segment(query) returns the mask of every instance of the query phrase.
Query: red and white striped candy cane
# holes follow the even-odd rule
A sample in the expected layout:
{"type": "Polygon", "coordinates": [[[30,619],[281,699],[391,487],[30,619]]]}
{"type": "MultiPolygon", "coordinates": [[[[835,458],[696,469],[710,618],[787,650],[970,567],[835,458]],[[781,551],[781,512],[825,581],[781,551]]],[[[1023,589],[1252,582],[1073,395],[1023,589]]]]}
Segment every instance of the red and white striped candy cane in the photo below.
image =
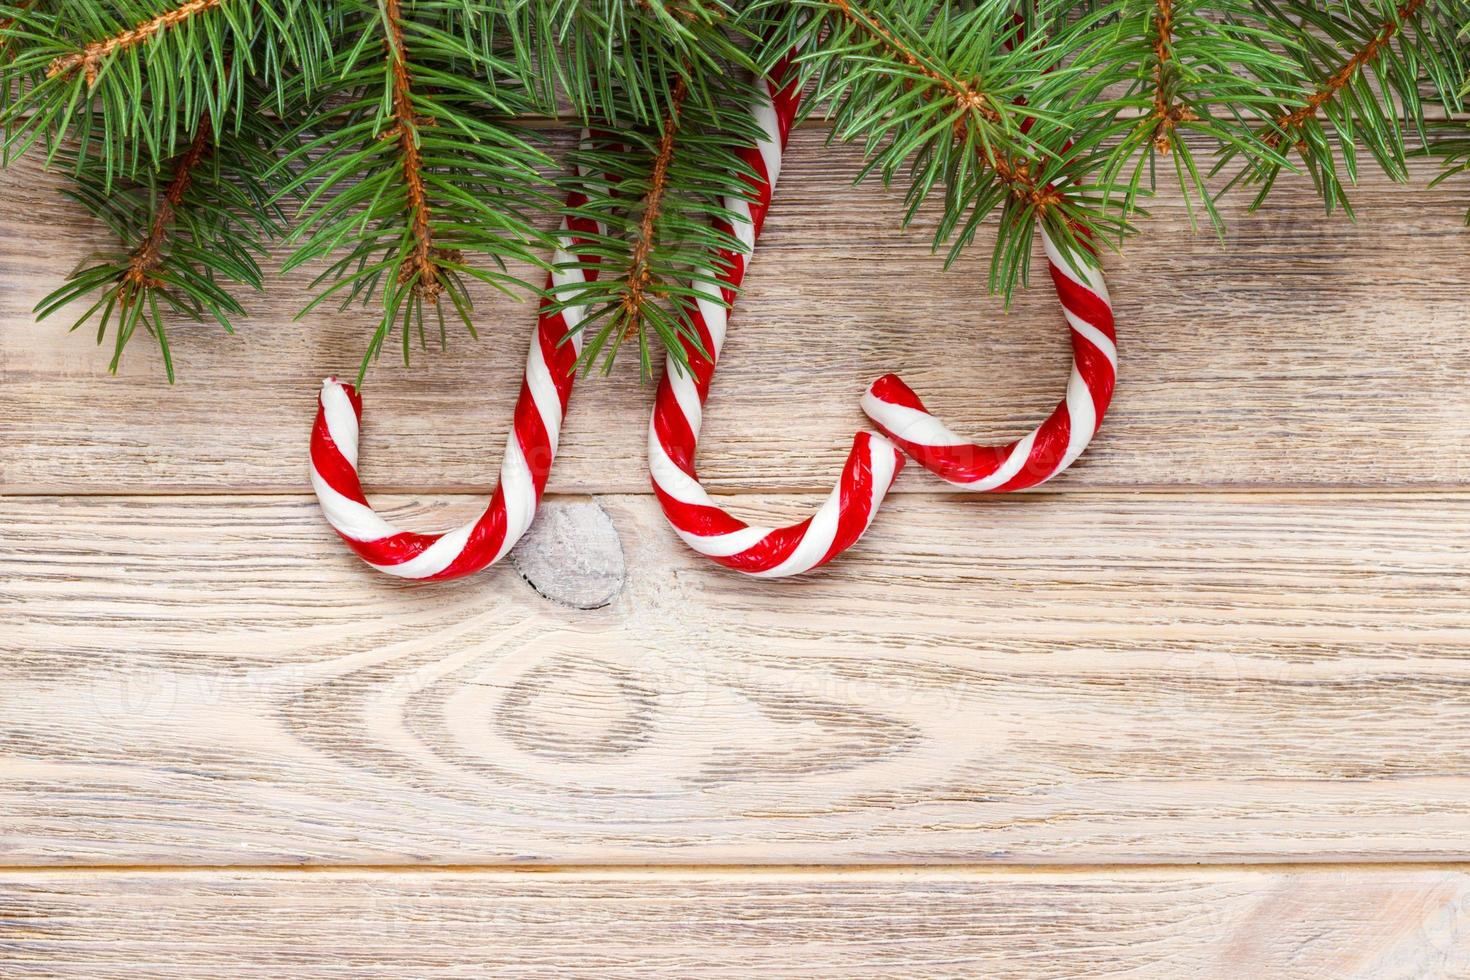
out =
{"type": "MultiPolygon", "coordinates": [[[[893,373],[873,381],[862,399],[863,409],[873,422],[927,469],[959,488],[980,492],[1006,492],[1035,486],[1057,475],[1077,459],[1097,432],[1111,400],[1116,380],[1117,356],[1113,314],[1107,288],[1099,269],[1057,245],[1042,227],[1042,240],[1051,276],[1071,332],[1073,366],[1065,396],[1048,418],[1028,435],[1005,446],[979,446],[959,437],[927,410],[917,395],[893,373]]],[[[1020,42],[1026,21],[1020,12],[1013,15],[1017,33],[1007,46],[1020,42]]],[[[1035,119],[1024,119],[1021,132],[1029,130],[1035,119]]]]}
{"type": "Polygon", "coordinates": [[[1100,427],[1114,390],[1117,367],[1114,321],[1107,289],[1100,271],[1059,248],[1043,230],[1042,236],[1051,275],[1071,334],[1073,365],[1065,397],[1042,424],[1022,438],[1004,446],[980,446],[959,437],[927,410],[918,396],[893,373],[875,380],[862,398],[862,408],[875,424],[920,464],[952,484],[966,490],[1003,492],[1032,487],[1054,477],[1078,458],[1100,427]]]}
{"type": "MultiPolygon", "coordinates": [[[[404,578],[441,580],[469,575],[498,561],[514,546],[532,522],[557,450],[559,433],[574,382],[574,369],[581,346],[581,332],[574,330],[584,315],[580,306],[554,311],[550,297],[542,302],[497,486],[484,513],[456,529],[436,535],[402,531],[378,516],[364,495],[357,472],[361,398],[351,385],[329,378],[323,384],[310,444],[311,480],[325,517],[352,550],[377,570],[404,578]]],[[[595,264],[596,256],[572,257],[581,236],[604,235],[601,224],[584,218],[563,218],[559,248],[552,261],[560,267],[548,276],[548,295],[555,288],[596,278],[596,268],[559,268],[574,263],[595,264]]],[[[568,194],[568,209],[585,206],[585,194],[568,194]]]]}
{"type": "Polygon", "coordinates": [[[687,338],[681,341],[690,369],[682,372],[671,356],[659,388],[648,434],[652,486],[672,527],[694,550],[725,566],[758,577],[780,577],[798,574],[822,565],[856,542],[867,528],[905,460],[889,441],[867,432],[858,432],[836,488],[812,517],[780,529],[748,525],[716,504],[699,482],[694,462],[703,409],[726,334],[729,308],[748,268],[752,250],[768,211],[790,129],[800,102],[800,90],[790,78],[790,60],[779,64],[764,86],[768,97],[751,109],[764,135],[758,144],[739,153],[756,178],[747,177],[750,196],[726,196],[723,206],[739,217],[736,222],[714,219],[714,225],[744,243],[748,251],[720,250],[718,267],[723,269],[718,284],[698,280],[693,287],[703,295],[685,307],[687,315],[709,357],[705,357],[687,338]]]}

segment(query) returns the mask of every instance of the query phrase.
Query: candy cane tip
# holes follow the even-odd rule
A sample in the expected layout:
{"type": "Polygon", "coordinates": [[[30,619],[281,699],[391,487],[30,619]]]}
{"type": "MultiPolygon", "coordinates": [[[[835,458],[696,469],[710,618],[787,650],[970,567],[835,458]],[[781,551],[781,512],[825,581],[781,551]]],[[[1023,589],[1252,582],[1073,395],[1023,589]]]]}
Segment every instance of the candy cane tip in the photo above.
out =
{"type": "Polygon", "coordinates": [[[346,398],[356,416],[360,419],[362,414],[362,397],[352,384],[340,381],[334,375],[323,380],[318,397],[319,404],[325,411],[328,401],[332,399],[333,393],[340,391],[346,398]]]}
{"type": "Polygon", "coordinates": [[[927,411],[917,394],[895,374],[890,373],[877,378],[869,385],[864,398],[865,405],[871,399],[882,403],[899,405],[921,411],[927,411]]]}
{"type": "Polygon", "coordinates": [[[855,436],[854,443],[854,451],[866,447],[870,456],[875,457],[885,453],[891,455],[893,460],[893,473],[895,477],[901,471],[907,460],[907,456],[902,452],[896,444],[884,436],[872,432],[862,431],[855,436]]]}

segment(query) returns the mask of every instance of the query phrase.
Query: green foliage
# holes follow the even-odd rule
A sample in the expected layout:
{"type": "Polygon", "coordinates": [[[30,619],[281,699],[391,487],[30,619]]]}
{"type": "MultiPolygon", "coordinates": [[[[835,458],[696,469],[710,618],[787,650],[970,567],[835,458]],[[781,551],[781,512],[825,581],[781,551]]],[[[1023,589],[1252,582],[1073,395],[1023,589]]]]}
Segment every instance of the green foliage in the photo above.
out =
{"type": "Polygon", "coordinates": [[[554,165],[525,132],[505,121],[532,109],[525,87],[513,81],[514,65],[497,46],[494,18],[486,7],[454,0],[397,4],[342,0],[335,5],[346,40],[322,68],[322,84],[302,86],[298,93],[300,123],[281,166],[301,165],[281,193],[304,192],[303,216],[288,238],[294,249],[285,262],[285,270],[332,257],[312,282],[318,293],[302,312],[332,298],[345,307],[357,300],[381,299],[382,314],[363,360],[363,372],[397,326],[406,362],[414,336],[424,343],[426,313],[443,343],[447,311],[475,334],[468,280],[481,280],[501,289],[531,288],[505,268],[508,261],[539,264],[553,242],[534,225],[536,209],[549,208],[551,199],[539,190],[541,171],[554,165]]]}
{"type": "Polygon", "coordinates": [[[675,84],[683,81],[688,99],[716,111],[721,80],[732,71],[754,71],[747,49],[757,38],[745,27],[736,4],[713,0],[509,0],[506,13],[518,64],[542,111],[551,114],[567,108],[584,121],[612,127],[628,123],[657,127],[668,112],[675,84]]]}
{"type": "Polygon", "coordinates": [[[911,219],[936,190],[944,203],[934,246],[950,243],[946,261],[953,262],[991,215],[997,217],[990,286],[1007,294],[1026,278],[1036,225],[1043,222],[1059,242],[1120,237],[1127,226],[1116,189],[1099,176],[1099,164],[1122,102],[1105,93],[1109,77],[1099,70],[1107,53],[1104,13],[1069,16],[1072,5],[1044,2],[1034,9],[1030,29],[1019,23],[1012,7],[994,4],[922,6],[900,0],[802,0],[797,4],[764,0],[780,43],[770,56],[798,49],[808,75],[815,78],[815,104],[826,107],[835,140],[862,142],[868,160],[859,178],[877,172],[886,185],[901,174],[907,174],[906,217],[911,219]]]}
{"type": "Polygon", "coordinates": [[[271,201],[272,193],[258,178],[275,165],[275,147],[282,136],[267,116],[254,116],[235,130],[217,134],[205,117],[190,145],[157,169],[144,168],[127,180],[115,179],[102,160],[62,151],[75,179],[66,194],[108,227],[122,247],[84,260],[63,285],[38,303],[37,314],[42,320],[79,301],[89,303],[70,329],[76,330],[95,317],[97,343],[102,343],[111,328],[114,344],[112,370],[116,370],[127,342],[141,330],[156,340],[169,381],[175,378],[167,330],[170,318],[199,323],[212,321],[232,333],[232,319],[246,315],[230,288],[230,283],[261,290],[264,277],[259,263],[271,238],[279,234],[283,216],[271,201]]]}
{"type": "Polygon", "coordinates": [[[404,355],[457,318],[474,334],[473,283],[538,296],[525,271],[548,267],[568,187],[591,191],[574,213],[608,229],[580,249],[600,267],[597,282],[561,288],[552,302],[586,308],[584,362],[608,366],[620,348],[632,344],[646,373],[657,341],[670,346],[687,330],[681,304],[735,244],[709,224],[744,183],[736,150],[755,135],[745,111],[755,76],[797,49],[807,112],[829,119],[830,138],[862,146],[866,176],[901,185],[906,219],[930,202],[937,216],[935,244],[952,264],[988,235],[988,286],[1008,296],[1026,282],[1038,224],[1059,240],[1120,245],[1169,168],[1192,211],[1220,229],[1220,196],[1246,187],[1259,207],[1286,173],[1312,182],[1329,210],[1342,209],[1365,161],[1402,181],[1413,153],[1437,154],[1446,180],[1470,170],[1470,131],[1458,117],[1466,84],[1466,0],[938,0],[15,0],[0,3],[0,120],[7,163],[30,153],[70,174],[70,194],[111,229],[118,250],[81,268],[37,308],[45,316],[79,301],[119,351],[140,330],[158,338],[171,377],[166,330],[172,321],[211,320],[228,328],[244,312],[234,290],[262,286],[261,252],[284,240],[286,268],[309,267],[317,278],[301,304],[370,302],[382,312],[365,346],[364,366],[396,334],[404,355]],[[571,117],[598,135],[559,163],[548,154],[551,116],[571,117]],[[574,169],[601,176],[585,188],[574,169]]]}
{"type": "Polygon", "coordinates": [[[1207,179],[1212,167],[1200,151],[1237,153],[1246,160],[1281,167],[1287,162],[1259,133],[1271,124],[1273,114],[1302,105],[1302,80],[1292,76],[1294,63],[1275,42],[1281,37],[1250,3],[1236,0],[1177,0],[1162,2],[1136,0],[1119,6],[1114,37],[1109,44],[1110,70],[1131,78],[1128,93],[1131,122],[1113,146],[1103,172],[1126,182],[1126,212],[1137,211],[1139,195],[1156,191],[1158,166],[1170,163],[1193,222],[1197,208],[1202,208],[1218,231],[1223,222],[1214,204],[1218,191],[1207,179]]]}
{"type": "MultiPolygon", "coordinates": [[[[729,111],[760,98],[748,75],[724,68],[704,81],[706,99],[695,100],[681,77],[674,79],[664,116],[654,126],[601,124],[597,136],[569,154],[562,190],[583,192],[587,203],[562,213],[603,223],[607,234],[589,237],[578,251],[596,264],[598,278],[563,288],[555,297],[560,305],[584,308],[582,365],[591,366],[600,359],[608,371],[624,340],[635,339],[641,372],[647,377],[655,364],[650,333],[682,363],[684,356],[680,335],[700,344],[686,316],[698,281],[712,282],[719,271],[713,258],[722,249],[742,251],[741,242],[712,225],[712,218],[734,219],[724,199],[748,194],[747,169],[735,152],[755,142],[762,134],[748,111],[729,111]],[[578,173],[597,176],[586,181],[578,173]]],[[[616,88],[598,100],[605,118],[627,118],[640,96],[616,88]]]]}
{"type": "Polygon", "coordinates": [[[53,157],[67,137],[75,146],[74,161],[99,162],[107,179],[136,177],[140,171],[165,167],[206,116],[227,130],[264,111],[281,111],[279,96],[289,78],[315,79],[316,64],[330,48],[331,30],[319,5],[309,0],[196,0],[178,5],[141,0],[39,0],[0,5],[0,19],[10,22],[5,32],[7,56],[3,90],[7,98],[3,116],[7,158],[14,158],[41,140],[53,157]],[[175,19],[143,27],[172,12],[175,19]]]}
{"type": "MultiPolygon", "coordinates": [[[[1426,146],[1426,106],[1457,113],[1466,70],[1458,31],[1466,9],[1456,2],[1368,0],[1354,4],[1278,3],[1257,0],[1283,35],[1283,48],[1295,63],[1277,78],[1281,87],[1307,80],[1300,99],[1274,107],[1269,125],[1251,130],[1250,135],[1274,149],[1293,150],[1300,162],[1294,166],[1271,154],[1258,154],[1242,166],[1236,180],[1257,188],[1253,206],[1260,207],[1285,166],[1307,172],[1329,211],[1340,207],[1352,214],[1345,188],[1357,182],[1360,153],[1365,151],[1385,173],[1397,180],[1408,180],[1406,160],[1411,143],[1426,146]]],[[[1230,165],[1240,153],[1238,145],[1224,152],[1216,169],[1230,165]]]]}

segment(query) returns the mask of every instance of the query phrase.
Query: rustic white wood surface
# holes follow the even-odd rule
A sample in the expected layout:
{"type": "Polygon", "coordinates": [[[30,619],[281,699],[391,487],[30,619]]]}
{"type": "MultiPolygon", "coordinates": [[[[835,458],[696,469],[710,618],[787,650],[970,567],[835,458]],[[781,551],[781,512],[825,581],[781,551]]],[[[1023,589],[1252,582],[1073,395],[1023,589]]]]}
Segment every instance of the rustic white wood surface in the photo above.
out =
{"type": "MultiPolygon", "coordinates": [[[[1177,200],[1163,199],[1126,255],[1109,260],[1122,333],[1123,377],[1112,417],[1082,463],[1042,492],[1009,499],[956,498],[912,467],[868,539],[828,571],[784,584],[754,584],[701,562],[676,543],[646,492],[642,444],[650,393],[627,366],[578,388],[547,513],[512,561],[474,580],[424,589],[371,574],[332,539],[305,490],[304,447],[318,377],[352,371],[372,317],[360,310],[290,321],[300,298],[279,282],[234,339],[209,330],[176,332],[181,383],[170,390],[142,341],[113,379],[89,339],[31,322],[28,310],[100,235],[24,166],[0,176],[0,192],[29,203],[0,222],[0,975],[750,975],[1465,976],[1470,967],[1470,510],[1470,267],[1458,188],[1398,189],[1375,179],[1356,194],[1362,226],[1323,217],[1304,190],[1285,190],[1270,216],[1234,215],[1227,242],[1189,235],[1177,200]]],[[[857,157],[799,133],[711,402],[703,469],[752,519],[805,513],[839,467],[869,377],[897,368],[963,431],[1004,439],[1048,411],[1066,374],[1065,341],[1048,288],[1031,290],[1008,317],[974,283],[978,261],[944,275],[919,230],[899,232],[893,195],[845,188],[857,157]]],[[[396,518],[429,529],[471,514],[496,467],[531,323],[527,308],[487,300],[487,337],[372,371],[363,473],[396,518]]]]}
{"type": "MultiPolygon", "coordinates": [[[[540,594],[510,566],[434,589],[389,580],[366,568],[337,544],[308,497],[10,497],[2,514],[13,556],[0,571],[14,600],[0,630],[15,645],[0,660],[0,707],[10,750],[0,807],[11,863],[588,862],[816,863],[921,861],[1082,862],[1463,858],[1470,849],[1470,590],[1470,494],[1399,496],[1223,494],[1041,495],[980,501],[919,494],[900,499],[855,551],[828,572],[773,587],[733,577],[678,545],[647,495],[554,504],[606,510],[620,540],[624,579],[605,608],[582,611],[550,598],[568,586],[542,580],[540,594]]],[[[396,520],[446,526],[472,500],[385,500],[396,520]]],[[[810,508],[811,498],[746,496],[740,506],[757,519],[810,508]]]]}
{"type": "Polygon", "coordinates": [[[1453,870],[1093,871],[1054,874],[978,873],[969,870],[848,872],[797,870],[771,874],[723,871],[511,873],[468,869],[445,873],[232,871],[0,874],[0,919],[12,925],[0,942],[8,977],[44,976],[69,971],[100,980],[172,973],[199,978],[254,976],[739,977],[768,976],[1065,978],[1083,975],[1176,978],[1454,977],[1470,973],[1470,876],[1453,870]]]}

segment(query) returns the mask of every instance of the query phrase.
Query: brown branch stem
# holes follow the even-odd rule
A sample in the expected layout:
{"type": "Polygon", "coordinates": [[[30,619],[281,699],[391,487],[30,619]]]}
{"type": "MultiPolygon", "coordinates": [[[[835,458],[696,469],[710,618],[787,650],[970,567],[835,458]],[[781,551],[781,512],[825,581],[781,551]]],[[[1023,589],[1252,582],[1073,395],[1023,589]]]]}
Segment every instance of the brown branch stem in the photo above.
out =
{"type": "Polygon", "coordinates": [[[648,263],[656,241],[656,227],[668,183],[668,172],[673,156],[680,115],[688,94],[686,83],[681,77],[672,88],[669,108],[663,122],[650,176],[649,189],[644,200],[637,241],[632,252],[621,306],[628,319],[625,336],[633,336],[640,326],[640,313],[646,294],[656,285],[648,263]]]}
{"type": "Polygon", "coordinates": [[[125,306],[137,299],[146,287],[158,285],[153,273],[163,262],[163,246],[168,236],[176,212],[192,183],[195,169],[210,150],[213,132],[210,117],[206,114],[201,117],[191,144],[178,160],[147,233],[131,254],[128,266],[121,279],[120,298],[125,306]]]}
{"type": "Polygon", "coordinates": [[[398,274],[399,283],[413,282],[412,292],[420,299],[435,303],[443,289],[442,273],[437,260],[453,253],[435,248],[430,223],[431,216],[423,174],[424,167],[418,140],[419,119],[414,110],[412,78],[406,62],[401,0],[385,0],[385,16],[388,32],[385,43],[390,65],[393,124],[384,137],[396,139],[401,159],[401,167],[408,198],[412,247],[398,274]]]}
{"type": "Polygon", "coordinates": [[[1166,154],[1171,150],[1170,132],[1181,122],[1197,120],[1198,116],[1188,108],[1175,103],[1169,87],[1169,71],[1174,33],[1173,20],[1173,0],[1156,0],[1156,10],[1154,18],[1155,35],[1153,45],[1155,64],[1153,71],[1154,89],[1153,127],[1150,141],[1158,152],[1166,154]]]}
{"type": "Polygon", "coordinates": [[[161,32],[166,31],[200,13],[220,6],[224,0],[188,0],[180,6],[111,37],[90,43],[79,51],[56,58],[47,69],[47,77],[71,73],[81,67],[89,87],[94,84],[104,60],[116,53],[143,43],[161,32]]]}

